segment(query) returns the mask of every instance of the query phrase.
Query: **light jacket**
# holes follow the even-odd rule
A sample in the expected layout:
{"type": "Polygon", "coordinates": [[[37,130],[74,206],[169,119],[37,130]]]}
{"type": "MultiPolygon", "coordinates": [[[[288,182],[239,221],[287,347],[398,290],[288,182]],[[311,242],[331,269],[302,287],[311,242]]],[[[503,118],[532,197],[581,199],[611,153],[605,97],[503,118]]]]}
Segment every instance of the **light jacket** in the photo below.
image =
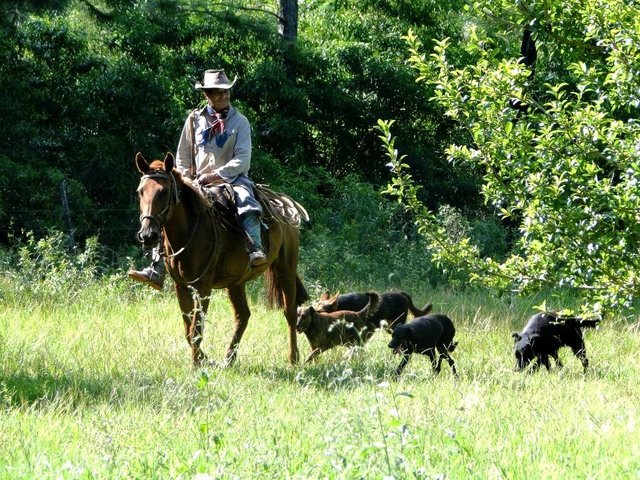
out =
{"type": "Polygon", "coordinates": [[[223,144],[219,147],[216,141],[216,136],[211,136],[206,143],[202,142],[203,134],[212,124],[214,120],[205,107],[201,109],[195,109],[186,119],[178,145],[176,159],[176,166],[183,174],[192,179],[201,174],[216,172],[228,183],[233,183],[239,175],[247,176],[250,168],[252,146],[251,141],[251,129],[247,118],[232,107],[230,107],[227,116],[224,120],[225,130],[221,135],[227,137],[223,144]]]}

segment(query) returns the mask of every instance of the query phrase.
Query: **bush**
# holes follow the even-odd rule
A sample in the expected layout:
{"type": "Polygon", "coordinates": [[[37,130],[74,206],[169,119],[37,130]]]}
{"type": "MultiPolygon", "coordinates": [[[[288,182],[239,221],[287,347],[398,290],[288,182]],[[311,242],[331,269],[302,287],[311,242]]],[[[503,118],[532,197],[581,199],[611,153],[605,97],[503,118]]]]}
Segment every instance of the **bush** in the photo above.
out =
{"type": "Polygon", "coordinates": [[[71,249],[69,245],[69,239],[64,233],[57,231],[52,231],[46,236],[37,240],[32,232],[27,233],[24,240],[20,241],[16,246],[14,254],[5,253],[6,258],[16,258],[13,269],[3,260],[4,281],[11,281],[12,286],[11,290],[18,298],[26,295],[39,300],[71,300],[83,289],[97,278],[99,273],[107,270],[107,264],[105,260],[105,249],[99,243],[96,237],[87,239],[83,249],[71,249]]]}

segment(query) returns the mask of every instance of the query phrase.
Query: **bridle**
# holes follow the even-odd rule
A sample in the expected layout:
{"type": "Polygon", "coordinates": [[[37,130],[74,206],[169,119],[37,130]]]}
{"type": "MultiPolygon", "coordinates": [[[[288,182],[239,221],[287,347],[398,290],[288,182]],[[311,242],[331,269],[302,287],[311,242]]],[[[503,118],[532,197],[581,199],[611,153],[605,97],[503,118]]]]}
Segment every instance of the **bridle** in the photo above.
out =
{"type": "Polygon", "coordinates": [[[178,191],[177,182],[174,175],[163,170],[157,169],[159,170],[154,170],[142,176],[138,190],[141,188],[143,181],[150,179],[162,179],[170,181],[171,185],[172,194],[166,207],[157,215],[141,214],[139,220],[141,224],[145,219],[149,219],[153,223],[155,223],[159,230],[163,228],[163,226],[167,219],[167,216],[172,206],[176,205],[181,202],[178,191]]]}
{"type": "MultiPolygon", "coordinates": [[[[145,219],[149,219],[151,223],[155,223],[159,230],[164,229],[164,225],[167,220],[167,215],[172,207],[180,203],[180,197],[176,179],[172,173],[169,173],[164,170],[158,169],[146,174],[141,177],[141,185],[144,180],[149,179],[166,179],[170,180],[172,193],[166,207],[157,215],[141,214],[140,219],[141,224],[145,219]]],[[[184,251],[193,239],[199,223],[199,215],[196,220],[196,223],[193,228],[189,239],[183,247],[171,254],[167,255],[169,258],[177,256],[184,251]]],[[[169,247],[173,250],[171,246],[169,247]]]]}

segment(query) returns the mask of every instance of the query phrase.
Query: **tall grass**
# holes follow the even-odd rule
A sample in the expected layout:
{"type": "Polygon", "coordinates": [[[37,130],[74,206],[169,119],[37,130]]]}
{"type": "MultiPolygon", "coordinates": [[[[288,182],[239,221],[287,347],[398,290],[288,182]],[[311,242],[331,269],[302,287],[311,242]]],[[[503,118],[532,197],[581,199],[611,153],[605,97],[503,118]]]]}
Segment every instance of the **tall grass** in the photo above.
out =
{"type": "MultiPolygon", "coordinates": [[[[399,360],[387,349],[388,335],[379,332],[349,359],[342,347],[322,354],[316,364],[287,366],[287,333],[283,314],[266,310],[259,282],[251,288],[252,316],[234,367],[193,369],[175,298],[168,287],[160,293],[112,277],[91,283],[72,296],[4,295],[0,308],[0,479],[152,478],[291,478],[457,478],[640,478],[640,336],[637,320],[608,322],[596,331],[586,331],[587,353],[592,363],[586,375],[569,351],[562,351],[565,369],[531,374],[515,373],[510,332],[520,327],[540,299],[508,302],[481,292],[460,294],[424,287],[409,289],[417,305],[432,301],[435,310],[449,313],[456,324],[459,345],[454,354],[460,376],[456,380],[446,365],[436,378],[427,359],[414,357],[398,382],[391,375],[399,360]]],[[[232,314],[224,292],[215,292],[205,328],[204,348],[212,361],[221,361],[231,336],[232,314]]],[[[310,350],[303,336],[298,340],[303,358],[310,350]]],[[[11,288],[13,280],[3,278],[1,288],[11,288]]]]}

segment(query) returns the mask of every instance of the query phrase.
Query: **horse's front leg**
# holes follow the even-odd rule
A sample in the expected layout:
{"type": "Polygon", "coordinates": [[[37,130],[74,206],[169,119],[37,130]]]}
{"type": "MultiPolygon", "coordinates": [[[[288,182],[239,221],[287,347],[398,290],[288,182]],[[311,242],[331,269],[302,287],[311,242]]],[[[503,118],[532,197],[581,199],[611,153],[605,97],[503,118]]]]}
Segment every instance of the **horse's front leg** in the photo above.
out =
{"type": "Polygon", "coordinates": [[[191,348],[192,354],[192,360],[194,367],[199,367],[206,358],[201,348],[203,333],[204,321],[209,302],[209,296],[203,297],[194,290],[185,285],[176,283],[175,287],[184,324],[185,332],[185,337],[191,348]]]}
{"type": "Polygon", "coordinates": [[[225,366],[233,364],[236,358],[238,346],[246,329],[250,315],[250,311],[247,300],[245,288],[244,284],[227,288],[229,298],[234,311],[234,321],[235,327],[232,339],[225,356],[225,366]]]}

